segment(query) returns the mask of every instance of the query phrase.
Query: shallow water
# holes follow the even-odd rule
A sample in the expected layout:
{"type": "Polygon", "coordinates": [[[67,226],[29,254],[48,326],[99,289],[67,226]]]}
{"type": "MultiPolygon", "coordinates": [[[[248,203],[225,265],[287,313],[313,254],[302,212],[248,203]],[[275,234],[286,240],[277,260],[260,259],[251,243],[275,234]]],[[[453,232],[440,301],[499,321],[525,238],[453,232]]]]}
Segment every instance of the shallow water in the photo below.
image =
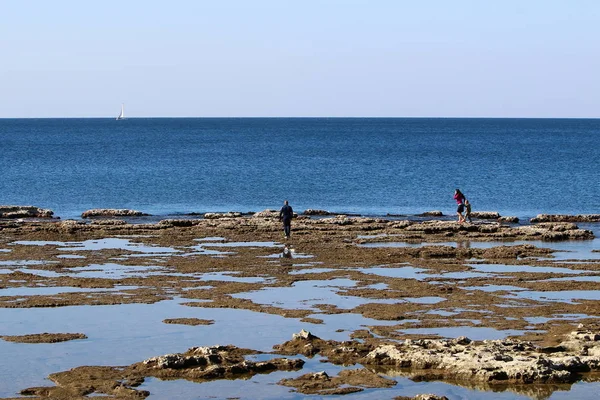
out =
{"type": "Polygon", "coordinates": [[[114,292],[138,289],[138,286],[116,286],[113,288],[91,288],[69,287],[57,287],[55,286],[51,287],[39,286],[37,287],[15,287],[0,289],[0,297],[5,296],[32,296],[55,295],[62,293],[95,292],[114,292]]]}
{"type": "Polygon", "coordinates": [[[57,246],[59,251],[98,251],[112,249],[122,250],[147,254],[145,255],[166,254],[171,255],[182,251],[168,247],[151,246],[141,243],[135,243],[128,239],[114,237],[97,240],[88,240],[81,242],[38,241],[16,241],[11,244],[30,246],[44,246],[48,245],[57,246]]]}
{"type": "Polygon", "coordinates": [[[575,270],[567,268],[538,266],[520,265],[492,264],[485,264],[466,264],[469,266],[478,271],[489,273],[507,273],[516,272],[539,273],[549,273],[572,274],[580,274],[592,271],[579,270],[575,270]]]}
{"type": "Polygon", "coordinates": [[[522,291],[513,293],[504,297],[511,298],[522,298],[540,301],[565,302],[568,303],[577,303],[577,300],[600,300],[600,290],[568,290],[566,291],[522,291]]]}
{"type": "MultiPolygon", "coordinates": [[[[292,334],[303,328],[325,339],[346,340],[351,332],[362,327],[418,323],[417,318],[398,321],[379,321],[348,313],[331,315],[319,314],[318,304],[331,304],[345,310],[364,303],[411,302],[426,305],[440,303],[439,310],[428,308],[427,313],[450,317],[462,311],[486,312],[482,310],[443,309],[443,297],[428,296],[400,299],[369,299],[336,293],[357,286],[355,281],[348,279],[297,281],[292,287],[271,288],[234,295],[259,303],[286,308],[309,309],[315,311],[310,317],[323,320],[324,324],[302,323],[298,320],[243,310],[185,307],[178,304],[181,300],[165,301],[150,305],[136,304],[113,306],[80,306],[51,309],[0,309],[0,336],[47,332],[82,332],[90,339],[56,344],[23,344],[0,341],[0,355],[20,360],[13,365],[0,365],[0,376],[4,377],[0,386],[0,396],[11,396],[24,387],[49,384],[44,379],[49,373],[65,370],[78,365],[106,365],[127,364],[161,354],[184,351],[191,346],[222,344],[231,344],[266,351],[273,345],[290,339],[292,334]],[[216,324],[208,326],[171,325],[162,323],[163,318],[211,318],[216,324]]],[[[166,398],[176,391],[179,398],[207,398],[219,390],[219,396],[237,396],[241,398],[296,399],[312,397],[297,394],[275,384],[285,374],[296,376],[312,371],[329,370],[335,373],[342,367],[310,361],[301,372],[259,375],[247,381],[222,381],[200,384],[180,380],[166,382],[150,379],[142,386],[154,392],[151,398],[166,398]]],[[[391,268],[379,266],[357,269],[362,273],[422,280],[427,278],[464,279],[471,277],[500,277],[515,271],[568,273],[574,277],[554,279],[598,279],[591,276],[576,276],[587,271],[570,269],[562,266],[542,267],[471,263],[472,271],[440,273],[407,265],[391,268]]],[[[527,397],[510,392],[483,392],[440,382],[415,382],[397,376],[398,386],[391,389],[370,389],[343,398],[375,399],[434,392],[454,398],[477,399],[519,399],[527,397]]],[[[68,269],[56,275],[67,275],[112,278],[154,274],[188,276],[199,281],[226,280],[252,283],[268,281],[269,277],[244,277],[225,271],[202,274],[187,274],[171,273],[162,266],[130,266],[108,263],[68,269]]],[[[141,245],[124,238],[108,239],[84,245],[80,242],[42,242],[60,247],[63,252],[90,246],[135,251],[140,256],[181,256],[205,251],[226,254],[211,247],[218,239],[232,245],[215,247],[242,247],[223,238],[199,238],[189,254],[187,249],[154,252],[159,246],[141,245]]],[[[533,292],[509,285],[468,286],[464,289],[492,291],[509,290],[505,306],[519,306],[519,298],[533,298],[542,301],[560,301],[571,302],[578,298],[600,299],[599,291],[533,292]]],[[[482,326],[408,328],[400,332],[454,337],[464,335],[476,340],[500,338],[525,332],[521,330],[502,331],[482,326]]],[[[570,392],[556,392],[549,398],[564,399],[571,393],[586,397],[600,388],[597,383],[577,383],[570,392]]],[[[17,270],[51,277],[55,272],[35,269],[36,263],[18,265],[11,261],[17,270]]],[[[304,268],[289,274],[325,273],[335,270],[327,268],[304,268]]],[[[589,316],[574,315],[556,315],[549,319],[578,320],[589,316]]],[[[24,289],[19,296],[41,289],[51,291],[55,288],[38,287],[34,288],[9,288],[15,290],[24,289]]],[[[281,247],[275,242],[252,242],[253,247],[281,247]]],[[[526,321],[533,325],[548,321],[531,317],[526,321]]],[[[111,289],[93,289],[100,291],[126,290],[127,286],[111,289]]],[[[367,287],[384,290],[385,284],[375,284],[367,287]]],[[[55,289],[63,292],[80,288],[55,289]]],[[[310,267],[318,263],[303,264],[310,267]]]]}
{"type": "Polygon", "coordinates": [[[313,317],[324,319],[324,324],[303,323],[296,319],[238,309],[219,309],[182,306],[179,299],[151,304],[130,304],[110,306],[74,306],[54,308],[0,309],[0,335],[20,335],[45,332],[68,333],[85,333],[89,339],[52,344],[25,344],[0,341],[0,353],[7,362],[0,363],[0,374],[3,383],[0,387],[0,396],[7,397],[26,387],[49,384],[44,378],[49,374],[81,365],[125,365],[158,355],[186,351],[189,347],[222,344],[233,344],[240,347],[269,352],[273,345],[289,340],[293,334],[304,328],[323,338],[337,340],[348,340],[350,332],[360,326],[383,325],[390,323],[365,318],[357,314],[329,315],[314,314],[313,317]],[[214,325],[192,326],[162,323],[165,318],[197,318],[215,320],[214,325]],[[348,330],[341,332],[336,331],[341,327],[348,330]]]}

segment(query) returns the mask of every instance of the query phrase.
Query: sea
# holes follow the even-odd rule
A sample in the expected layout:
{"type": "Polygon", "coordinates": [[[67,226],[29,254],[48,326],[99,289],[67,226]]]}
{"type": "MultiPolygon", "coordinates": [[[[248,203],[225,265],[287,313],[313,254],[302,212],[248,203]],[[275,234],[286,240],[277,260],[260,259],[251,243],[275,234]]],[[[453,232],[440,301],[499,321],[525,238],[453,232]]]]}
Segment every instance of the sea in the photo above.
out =
{"type": "Polygon", "coordinates": [[[94,208],[129,208],[160,216],[229,211],[251,212],[279,208],[286,198],[298,213],[310,208],[365,215],[411,215],[434,210],[450,215],[455,213],[454,190],[458,187],[472,203],[474,211],[497,211],[506,216],[530,217],[542,213],[600,213],[600,119],[382,118],[132,118],[120,121],[111,118],[0,119],[0,205],[32,205],[53,210],[59,218],[79,218],[83,211],[94,208]]]}

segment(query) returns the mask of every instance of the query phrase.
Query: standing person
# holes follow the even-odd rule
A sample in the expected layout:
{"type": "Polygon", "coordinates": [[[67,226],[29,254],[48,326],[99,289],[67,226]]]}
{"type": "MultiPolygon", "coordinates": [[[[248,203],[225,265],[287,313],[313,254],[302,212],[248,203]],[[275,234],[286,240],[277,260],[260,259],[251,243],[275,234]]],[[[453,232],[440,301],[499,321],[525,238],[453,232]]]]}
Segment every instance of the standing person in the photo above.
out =
{"type": "Polygon", "coordinates": [[[290,207],[287,200],[285,200],[284,205],[281,209],[279,215],[279,219],[284,222],[283,223],[284,233],[287,240],[290,237],[291,233],[291,221],[293,217],[293,210],[291,206],[290,207]]]}
{"type": "Polygon", "coordinates": [[[468,219],[469,223],[472,223],[471,216],[471,205],[470,203],[466,198],[464,203],[465,209],[465,219],[468,219]]]}
{"type": "Polygon", "coordinates": [[[457,209],[458,221],[460,223],[464,223],[465,219],[463,215],[464,207],[465,197],[459,189],[457,188],[455,191],[454,198],[456,201],[458,205],[457,209]]]}

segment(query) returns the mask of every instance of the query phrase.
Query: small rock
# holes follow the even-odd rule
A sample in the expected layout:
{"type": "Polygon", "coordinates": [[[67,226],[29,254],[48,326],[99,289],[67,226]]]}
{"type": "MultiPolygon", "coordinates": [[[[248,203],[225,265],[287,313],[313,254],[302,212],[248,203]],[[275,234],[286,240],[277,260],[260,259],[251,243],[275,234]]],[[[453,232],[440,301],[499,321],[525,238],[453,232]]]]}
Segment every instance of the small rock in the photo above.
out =
{"type": "Polygon", "coordinates": [[[81,214],[82,218],[99,217],[104,217],[108,216],[117,217],[127,217],[148,216],[149,214],[144,213],[140,211],[128,209],[92,209],[86,211],[81,214]]]}
{"type": "Polygon", "coordinates": [[[304,215],[313,215],[322,216],[333,215],[329,211],[316,209],[308,209],[303,212],[304,215]]]}

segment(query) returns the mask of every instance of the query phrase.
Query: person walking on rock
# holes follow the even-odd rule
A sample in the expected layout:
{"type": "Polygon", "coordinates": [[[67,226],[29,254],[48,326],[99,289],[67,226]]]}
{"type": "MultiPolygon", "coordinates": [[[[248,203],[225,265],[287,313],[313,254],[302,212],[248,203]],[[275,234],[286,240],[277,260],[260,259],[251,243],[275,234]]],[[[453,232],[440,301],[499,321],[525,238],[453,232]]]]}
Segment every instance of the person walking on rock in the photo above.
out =
{"type": "Polygon", "coordinates": [[[458,221],[460,223],[464,223],[465,219],[463,215],[464,207],[465,197],[459,189],[457,188],[455,191],[454,198],[456,201],[458,205],[457,209],[458,221]]]}
{"type": "Polygon", "coordinates": [[[471,211],[471,205],[468,199],[465,199],[464,205],[465,207],[465,215],[464,220],[468,220],[470,224],[471,222],[472,224],[471,211]]]}
{"type": "Polygon", "coordinates": [[[284,204],[279,213],[279,218],[283,223],[284,232],[286,239],[289,239],[291,232],[291,223],[293,216],[293,209],[285,199],[284,204]]]}

